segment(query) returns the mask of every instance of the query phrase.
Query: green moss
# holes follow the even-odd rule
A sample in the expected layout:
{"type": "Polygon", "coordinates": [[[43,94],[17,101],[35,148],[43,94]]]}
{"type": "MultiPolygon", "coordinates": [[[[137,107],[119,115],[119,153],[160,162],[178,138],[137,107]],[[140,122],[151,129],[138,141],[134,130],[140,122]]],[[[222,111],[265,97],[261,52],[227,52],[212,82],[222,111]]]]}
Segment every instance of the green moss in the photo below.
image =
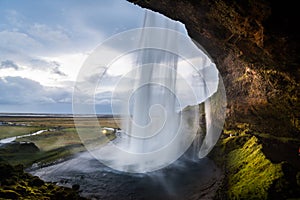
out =
{"type": "Polygon", "coordinates": [[[227,159],[227,168],[230,175],[228,178],[228,194],[231,199],[268,199],[268,190],[274,181],[278,179],[283,176],[281,168],[281,164],[274,164],[269,161],[264,155],[261,150],[262,149],[262,145],[258,143],[257,137],[252,136],[242,147],[234,150],[229,153],[227,159]]]}
{"type": "Polygon", "coordinates": [[[224,129],[223,133],[228,136],[241,136],[245,135],[250,132],[251,132],[250,125],[246,123],[236,123],[235,125],[235,129],[224,129]]]}
{"type": "Polygon", "coordinates": [[[85,198],[79,196],[78,192],[70,188],[62,187],[56,185],[51,183],[46,183],[42,180],[35,176],[23,172],[23,169],[19,166],[14,167],[6,163],[0,163],[0,177],[1,175],[0,183],[0,199],[22,199],[26,200],[30,199],[32,200],[55,199],[64,199],[77,200],[81,199],[84,200],[85,198]]]}
{"type": "Polygon", "coordinates": [[[224,130],[224,134],[227,136],[230,134],[234,136],[224,138],[219,140],[215,147],[209,154],[208,156],[213,159],[216,164],[221,167],[226,166],[227,162],[226,164],[227,155],[232,151],[239,148],[245,144],[250,137],[246,134],[240,134],[241,131],[237,130],[224,130]]]}

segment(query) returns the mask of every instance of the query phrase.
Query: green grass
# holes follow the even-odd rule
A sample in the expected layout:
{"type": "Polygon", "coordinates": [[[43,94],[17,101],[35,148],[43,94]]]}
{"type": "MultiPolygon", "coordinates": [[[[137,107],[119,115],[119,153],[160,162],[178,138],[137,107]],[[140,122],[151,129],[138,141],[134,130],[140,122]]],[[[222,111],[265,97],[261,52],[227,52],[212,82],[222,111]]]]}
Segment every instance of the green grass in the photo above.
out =
{"type": "Polygon", "coordinates": [[[84,134],[82,138],[79,137],[75,128],[69,128],[53,131],[47,131],[41,134],[24,138],[17,139],[17,141],[28,142],[33,142],[40,150],[40,152],[32,153],[13,153],[9,154],[7,153],[0,155],[4,159],[11,164],[18,164],[20,163],[26,166],[29,166],[34,163],[47,164],[59,159],[67,157],[79,152],[87,150],[83,144],[88,145],[92,145],[97,146],[102,144],[106,142],[110,139],[114,139],[114,135],[109,135],[108,138],[101,134],[98,128],[97,129],[90,127],[84,127],[86,128],[81,128],[84,134]]]}
{"type": "Polygon", "coordinates": [[[62,158],[65,158],[81,151],[84,151],[85,149],[80,140],[74,128],[73,127],[73,131],[66,129],[69,131],[64,131],[64,129],[57,131],[46,131],[39,135],[36,135],[23,138],[19,138],[15,141],[24,142],[32,142],[41,150],[37,152],[27,152],[16,150],[18,151],[7,151],[8,148],[0,149],[0,158],[13,165],[22,164],[27,167],[31,166],[33,163],[46,164],[50,163],[62,158]]]}
{"type": "Polygon", "coordinates": [[[36,144],[39,148],[39,149],[43,151],[47,151],[62,147],[69,146],[67,145],[84,144],[90,144],[92,143],[101,144],[110,140],[114,138],[114,134],[107,135],[107,137],[104,136],[100,131],[98,127],[94,128],[95,127],[81,127],[83,128],[79,128],[81,134],[80,135],[77,133],[77,129],[73,128],[69,128],[58,130],[52,131],[48,131],[44,132],[41,134],[24,138],[20,138],[16,141],[21,141],[32,142],[36,144]]]}
{"type": "MultiPolygon", "coordinates": [[[[31,166],[33,163],[48,164],[62,158],[65,158],[82,151],[86,151],[85,145],[91,147],[102,145],[115,137],[115,134],[107,134],[106,136],[101,133],[99,127],[95,127],[91,126],[89,119],[85,118],[80,119],[80,127],[76,129],[72,118],[18,118],[8,117],[10,118],[0,119],[3,121],[19,123],[24,123],[31,126],[0,126],[1,138],[11,137],[21,135],[32,133],[44,129],[52,129],[52,130],[44,132],[38,135],[15,139],[19,142],[32,142],[41,150],[38,152],[19,152],[21,150],[10,152],[5,149],[0,149],[0,160],[4,160],[12,165],[21,164],[27,167],[31,166]],[[76,131],[80,129],[80,138],[76,131]]],[[[102,126],[111,127],[117,127],[116,123],[113,119],[107,118],[99,118],[99,121],[102,126]]]]}
{"type": "Polygon", "coordinates": [[[36,152],[32,153],[20,152],[8,153],[0,152],[1,156],[2,159],[12,165],[16,165],[21,164],[25,166],[26,167],[30,167],[33,163],[37,163],[39,165],[45,165],[50,164],[60,159],[63,159],[81,151],[83,151],[86,149],[81,145],[70,145],[64,147],[53,149],[54,150],[36,152]]]}
{"type": "MultiPolygon", "coordinates": [[[[10,122],[29,125],[29,126],[42,127],[50,127],[55,128],[59,127],[66,128],[73,128],[75,127],[74,123],[74,119],[72,117],[68,117],[62,118],[63,117],[58,118],[52,117],[0,117],[0,121],[6,122],[10,122]]],[[[112,127],[116,128],[119,126],[117,125],[121,123],[121,118],[98,118],[99,124],[102,126],[112,127]]],[[[78,126],[85,127],[90,127],[93,123],[93,121],[89,118],[76,118],[76,122],[78,126]]]]}
{"type": "Polygon", "coordinates": [[[15,141],[22,141],[31,142],[35,143],[38,148],[42,151],[47,151],[66,146],[74,144],[80,144],[81,142],[80,138],[78,137],[77,133],[73,127],[73,131],[62,129],[63,130],[49,131],[44,132],[41,134],[32,136],[18,139],[15,141]]]}
{"type": "Polygon", "coordinates": [[[18,136],[33,133],[42,129],[45,129],[45,126],[44,128],[40,127],[36,127],[20,126],[0,126],[0,139],[5,139],[3,138],[18,136]]]}

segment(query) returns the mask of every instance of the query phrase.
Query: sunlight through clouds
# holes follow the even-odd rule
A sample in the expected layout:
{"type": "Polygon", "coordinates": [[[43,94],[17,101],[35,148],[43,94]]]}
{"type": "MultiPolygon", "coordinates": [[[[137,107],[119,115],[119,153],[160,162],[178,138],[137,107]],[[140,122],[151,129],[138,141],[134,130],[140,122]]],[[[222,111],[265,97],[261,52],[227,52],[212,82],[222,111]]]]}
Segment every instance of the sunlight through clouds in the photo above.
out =
{"type": "MultiPolygon", "coordinates": [[[[60,105],[70,103],[71,93],[80,68],[89,54],[93,50],[106,39],[114,34],[133,28],[137,28],[141,26],[141,21],[143,14],[143,10],[137,6],[122,0],[102,1],[62,1],[54,0],[38,1],[28,0],[24,4],[16,0],[1,0],[0,5],[0,54],[1,102],[0,111],[9,109],[22,111],[24,107],[33,108],[31,104],[35,104],[35,110],[47,112],[51,106],[53,112],[71,112],[71,105],[63,107],[60,105]],[[19,98],[20,88],[20,82],[24,83],[24,92],[28,93],[26,99],[19,98]],[[37,85],[39,89],[33,89],[37,85]],[[59,96],[64,93],[63,97],[59,96]],[[35,98],[28,98],[31,96],[35,98]]],[[[104,105],[109,102],[103,94],[112,88],[107,88],[99,92],[100,96],[98,102],[104,105]]],[[[122,72],[116,69],[111,73],[115,76],[122,72]]],[[[108,110],[101,107],[102,110],[108,110]]]]}

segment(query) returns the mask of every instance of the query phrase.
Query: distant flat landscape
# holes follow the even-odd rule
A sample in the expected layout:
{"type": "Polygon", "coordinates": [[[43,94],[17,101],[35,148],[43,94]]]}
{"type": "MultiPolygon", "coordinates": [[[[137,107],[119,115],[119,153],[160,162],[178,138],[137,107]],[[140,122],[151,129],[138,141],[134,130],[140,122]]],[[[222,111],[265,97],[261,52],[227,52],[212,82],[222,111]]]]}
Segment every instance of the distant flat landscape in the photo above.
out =
{"type": "Polygon", "coordinates": [[[29,113],[0,113],[0,158],[11,164],[22,164],[28,168],[34,164],[43,165],[62,159],[69,157],[79,152],[86,151],[84,144],[93,144],[98,145],[115,137],[113,131],[102,134],[100,127],[108,127],[113,130],[119,127],[118,125],[120,118],[112,118],[112,116],[106,115],[97,115],[99,126],[96,126],[91,120],[90,115],[76,115],[76,124],[75,126],[73,114],[29,113]],[[77,130],[79,129],[85,132],[84,136],[79,137],[77,130]],[[32,151],[32,149],[36,149],[36,151],[32,151]]]}
{"type": "MultiPolygon", "coordinates": [[[[64,118],[77,117],[91,117],[95,115],[87,114],[65,114],[41,113],[0,113],[0,117],[50,117],[64,118]]],[[[96,114],[97,117],[106,118],[110,118],[114,116],[111,114],[96,114]]]]}

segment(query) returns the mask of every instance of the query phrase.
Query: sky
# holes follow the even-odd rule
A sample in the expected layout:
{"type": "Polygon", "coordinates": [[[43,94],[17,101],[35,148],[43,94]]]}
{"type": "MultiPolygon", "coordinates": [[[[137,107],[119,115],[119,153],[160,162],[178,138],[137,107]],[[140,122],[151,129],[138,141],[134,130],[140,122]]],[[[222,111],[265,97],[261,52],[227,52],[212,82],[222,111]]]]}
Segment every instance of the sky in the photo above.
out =
{"type": "MultiPolygon", "coordinates": [[[[121,32],[142,26],[144,14],[144,9],[141,8],[124,0],[71,0],[0,0],[0,112],[60,113],[72,113],[72,95],[74,82],[83,63],[90,53],[102,42],[113,35],[121,32]]],[[[104,113],[109,112],[108,103],[109,96],[107,91],[104,91],[102,104],[98,104],[99,112],[104,113]]]]}
{"type": "MultiPolygon", "coordinates": [[[[86,78],[81,80],[83,66],[90,61],[98,47],[113,37],[125,31],[141,28],[145,25],[163,27],[169,25],[187,36],[185,26],[179,22],[175,22],[158,13],[146,10],[124,0],[28,0],[0,0],[0,113],[72,113],[72,105],[76,83],[80,82],[84,84],[100,82],[101,87],[96,88],[93,98],[95,104],[93,109],[100,114],[110,114],[112,110],[111,105],[120,103],[120,98],[114,98],[115,90],[124,93],[120,88],[126,85],[127,92],[131,90],[132,77],[124,75],[133,69],[133,62],[137,60],[136,54],[121,57],[113,62],[99,82],[99,74],[91,70],[84,72],[86,78]],[[121,76],[125,80],[124,85],[118,84],[121,76]],[[145,18],[146,11],[148,12],[148,22],[145,18]]],[[[180,86],[178,94],[183,97],[184,104],[191,104],[191,92],[186,88],[191,86],[198,91],[198,100],[206,95],[201,84],[197,86],[197,82],[203,82],[203,77],[195,76],[194,69],[190,67],[188,63],[183,60],[178,63],[178,71],[183,77],[183,81],[188,81],[189,85],[183,83],[177,84],[180,86]]],[[[200,52],[201,57],[197,57],[200,66],[210,70],[202,70],[212,82],[212,91],[216,90],[216,84],[218,80],[216,68],[211,66],[211,62],[200,52]]],[[[113,45],[107,52],[118,53],[131,44],[126,42],[122,44],[113,45]]],[[[160,43],[165,43],[167,39],[159,35],[157,38],[160,43]]],[[[92,103],[89,99],[85,99],[88,105],[92,103]]],[[[95,62],[100,62],[96,54],[95,62]]],[[[169,41],[172,46],[175,41],[169,41]]],[[[185,52],[191,51],[187,48],[185,52]]]]}

